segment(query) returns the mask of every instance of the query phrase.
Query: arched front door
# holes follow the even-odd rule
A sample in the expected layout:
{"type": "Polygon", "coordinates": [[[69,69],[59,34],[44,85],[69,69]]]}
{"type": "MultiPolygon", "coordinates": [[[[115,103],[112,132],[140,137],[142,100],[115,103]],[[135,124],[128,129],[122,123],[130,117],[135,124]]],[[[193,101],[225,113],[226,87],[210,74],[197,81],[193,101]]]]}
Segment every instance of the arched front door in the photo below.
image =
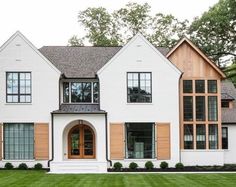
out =
{"type": "Polygon", "coordinates": [[[93,130],[88,126],[86,125],[76,125],[69,131],[68,138],[68,158],[73,159],[94,158],[95,158],[95,139],[93,130]]]}

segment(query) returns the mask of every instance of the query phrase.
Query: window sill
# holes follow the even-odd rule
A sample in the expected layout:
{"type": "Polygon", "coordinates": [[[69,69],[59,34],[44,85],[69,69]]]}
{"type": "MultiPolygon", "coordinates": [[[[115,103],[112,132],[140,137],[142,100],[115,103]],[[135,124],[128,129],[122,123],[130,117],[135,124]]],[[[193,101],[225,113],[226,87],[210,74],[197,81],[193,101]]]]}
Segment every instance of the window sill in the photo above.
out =
{"type": "Polygon", "coordinates": [[[181,152],[224,152],[224,150],[222,149],[181,149],[181,152]]]}
{"type": "Polygon", "coordinates": [[[32,159],[34,160],[12,160],[2,159],[3,162],[35,162],[37,160],[32,159]]]}
{"type": "Polygon", "coordinates": [[[147,159],[143,158],[142,159],[136,158],[125,158],[124,161],[129,161],[129,162],[133,160],[134,161],[148,161],[146,160],[151,161],[155,161],[158,159],[156,158],[145,158],[147,159]]]}
{"type": "Polygon", "coordinates": [[[125,103],[128,105],[153,105],[153,103],[125,103]]]}
{"type": "Polygon", "coordinates": [[[32,103],[5,103],[5,105],[32,105],[32,103]]]}

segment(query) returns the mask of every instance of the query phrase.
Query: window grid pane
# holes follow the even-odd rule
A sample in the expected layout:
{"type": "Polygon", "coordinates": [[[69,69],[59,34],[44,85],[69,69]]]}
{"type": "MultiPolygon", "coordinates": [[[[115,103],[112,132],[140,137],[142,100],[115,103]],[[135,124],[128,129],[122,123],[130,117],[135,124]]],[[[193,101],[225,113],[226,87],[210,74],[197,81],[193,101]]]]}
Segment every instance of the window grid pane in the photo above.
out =
{"type": "Polygon", "coordinates": [[[206,131],[205,124],[197,124],[196,127],[196,148],[199,149],[205,149],[206,147],[206,131]]]}
{"type": "Polygon", "coordinates": [[[183,103],[184,101],[184,121],[192,121],[193,119],[193,97],[191,96],[184,96],[183,101],[184,99],[183,103]]]}
{"type": "Polygon", "coordinates": [[[196,96],[196,121],[205,121],[205,96],[196,96]]]}
{"type": "Polygon", "coordinates": [[[217,81],[215,80],[208,80],[208,93],[217,93],[217,81]]]}
{"type": "Polygon", "coordinates": [[[8,124],[4,124],[4,158],[7,160],[29,160],[34,158],[34,129],[33,124],[32,124],[10,123],[8,124]]]}
{"type": "Polygon", "coordinates": [[[217,121],[218,119],[218,115],[217,108],[218,110],[217,104],[218,106],[217,101],[217,96],[209,96],[208,99],[208,120],[211,121],[217,121]]]}
{"type": "Polygon", "coordinates": [[[209,149],[217,149],[218,147],[218,125],[216,124],[209,124],[208,129],[209,127],[209,138],[208,136],[209,140],[209,149]]]}
{"type": "Polygon", "coordinates": [[[228,149],[228,128],[226,127],[222,127],[222,149],[228,149]]]}
{"type": "Polygon", "coordinates": [[[193,133],[193,125],[191,124],[184,124],[184,149],[193,149],[193,140],[194,142],[193,133]]]}
{"type": "Polygon", "coordinates": [[[196,80],[195,83],[195,93],[205,93],[205,80],[196,80]]]}
{"type": "Polygon", "coordinates": [[[192,93],[193,92],[192,87],[192,80],[183,80],[183,93],[192,93]]]}

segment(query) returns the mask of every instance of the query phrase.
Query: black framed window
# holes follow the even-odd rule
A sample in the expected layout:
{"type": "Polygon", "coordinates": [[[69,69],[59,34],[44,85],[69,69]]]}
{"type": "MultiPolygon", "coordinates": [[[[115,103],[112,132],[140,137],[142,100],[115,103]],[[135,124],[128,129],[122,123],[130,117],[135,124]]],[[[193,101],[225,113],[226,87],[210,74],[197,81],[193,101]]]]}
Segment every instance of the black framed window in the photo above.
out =
{"type": "Polygon", "coordinates": [[[208,96],[208,120],[211,121],[217,121],[218,119],[218,111],[217,113],[218,109],[217,96],[208,96]]]}
{"type": "Polygon", "coordinates": [[[228,149],[228,127],[222,127],[222,149],[228,149]]]}
{"type": "Polygon", "coordinates": [[[195,80],[195,93],[205,93],[205,80],[195,80]]]}
{"type": "Polygon", "coordinates": [[[183,97],[184,113],[184,121],[192,121],[193,119],[193,97],[191,96],[185,96],[183,97]]]}
{"type": "Polygon", "coordinates": [[[205,96],[197,96],[195,97],[196,101],[195,99],[196,103],[195,103],[196,105],[196,121],[205,121],[205,96]]]}
{"type": "Polygon", "coordinates": [[[89,82],[85,81],[86,82],[63,82],[63,102],[66,103],[98,103],[99,101],[99,83],[94,81],[89,82]]]}
{"type": "Polygon", "coordinates": [[[192,80],[183,80],[183,93],[192,93],[193,92],[192,85],[192,80]]]}
{"type": "Polygon", "coordinates": [[[221,107],[224,108],[229,108],[229,102],[231,101],[223,100],[221,102],[221,107]]]}
{"type": "Polygon", "coordinates": [[[78,103],[76,102],[90,103],[92,102],[91,91],[91,82],[72,82],[71,85],[71,102],[73,102],[78,103]]]}
{"type": "Polygon", "coordinates": [[[206,149],[206,131],[205,124],[196,124],[196,148],[199,149],[206,149]]]}
{"type": "Polygon", "coordinates": [[[218,147],[218,125],[216,124],[209,124],[208,127],[208,133],[209,145],[209,149],[217,149],[218,147]]]}
{"type": "Polygon", "coordinates": [[[93,103],[98,103],[99,101],[99,83],[97,82],[93,82],[93,103]]]}
{"type": "Polygon", "coordinates": [[[63,85],[63,102],[65,103],[69,103],[69,82],[64,82],[63,85]]]}
{"type": "Polygon", "coordinates": [[[144,159],[145,158],[154,158],[155,156],[155,140],[154,135],[155,131],[154,124],[152,123],[126,123],[126,158],[144,159]]]}
{"type": "Polygon", "coordinates": [[[193,144],[194,140],[193,135],[193,125],[191,124],[184,124],[184,149],[193,149],[193,144]]]}
{"type": "Polygon", "coordinates": [[[29,72],[7,72],[6,75],[6,102],[9,103],[31,103],[31,73],[29,72]]]}
{"type": "Polygon", "coordinates": [[[29,160],[34,159],[34,124],[32,123],[8,123],[4,124],[4,159],[9,160],[29,160]]]}
{"type": "Polygon", "coordinates": [[[128,95],[127,97],[128,103],[151,103],[152,101],[152,95],[151,78],[151,74],[150,72],[144,73],[146,72],[135,72],[130,72],[128,73],[127,74],[127,91],[128,95]]]}
{"type": "Polygon", "coordinates": [[[217,93],[217,80],[208,80],[208,93],[217,93]]]}

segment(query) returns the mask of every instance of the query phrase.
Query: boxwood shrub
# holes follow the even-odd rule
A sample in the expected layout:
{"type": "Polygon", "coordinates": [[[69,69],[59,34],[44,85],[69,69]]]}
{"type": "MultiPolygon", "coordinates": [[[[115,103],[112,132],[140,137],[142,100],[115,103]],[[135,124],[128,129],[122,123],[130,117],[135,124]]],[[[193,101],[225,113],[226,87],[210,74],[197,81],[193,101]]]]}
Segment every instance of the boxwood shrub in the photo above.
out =
{"type": "Polygon", "coordinates": [[[161,169],[165,169],[168,168],[168,163],[164,161],[160,163],[160,167],[161,169]]]}
{"type": "Polygon", "coordinates": [[[10,170],[14,168],[14,166],[9,162],[7,162],[4,167],[5,169],[10,170]]]}
{"type": "Polygon", "coordinates": [[[152,161],[147,161],[145,164],[145,168],[148,170],[150,170],[154,168],[154,165],[152,161]]]}
{"type": "Polygon", "coordinates": [[[113,166],[113,167],[115,170],[116,171],[121,171],[121,168],[124,166],[119,162],[115,162],[113,166]]]}
{"type": "Polygon", "coordinates": [[[134,170],[138,168],[138,164],[134,162],[131,162],[129,165],[129,169],[130,169],[134,170]]]}

